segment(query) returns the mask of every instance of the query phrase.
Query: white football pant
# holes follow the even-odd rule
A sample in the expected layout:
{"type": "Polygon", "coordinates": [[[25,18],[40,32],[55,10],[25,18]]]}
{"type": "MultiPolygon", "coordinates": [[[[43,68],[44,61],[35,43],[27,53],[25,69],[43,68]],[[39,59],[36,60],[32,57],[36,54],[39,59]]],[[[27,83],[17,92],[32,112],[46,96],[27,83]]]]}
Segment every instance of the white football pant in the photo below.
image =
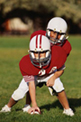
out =
{"type": "MultiPolygon", "coordinates": [[[[24,79],[22,79],[20,83],[18,88],[13,92],[12,97],[15,101],[17,101],[23,98],[25,95],[29,90],[29,86],[27,82],[26,83],[24,79]]],[[[54,83],[53,88],[54,89],[56,93],[58,93],[64,90],[63,84],[62,83],[60,79],[61,78],[57,78],[54,83]]],[[[35,79],[35,85],[36,85],[42,82],[47,82],[50,77],[53,77],[51,76],[55,74],[53,74],[51,75],[46,77],[42,77],[42,78],[36,76],[35,79]]]]}

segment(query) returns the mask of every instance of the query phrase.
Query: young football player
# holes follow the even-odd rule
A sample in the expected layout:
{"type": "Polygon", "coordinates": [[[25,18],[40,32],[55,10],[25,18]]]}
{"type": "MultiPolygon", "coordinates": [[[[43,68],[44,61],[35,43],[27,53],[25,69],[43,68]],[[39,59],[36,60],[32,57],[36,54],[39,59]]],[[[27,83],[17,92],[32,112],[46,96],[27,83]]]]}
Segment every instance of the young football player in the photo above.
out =
{"type": "MultiPolygon", "coordinates": [[[[67,57],[70,53],[71,49],[71,45],[67,39],[66,38],[67,24],[65,20],[63,18],[59,17],[55,17],[51,19],[48,23],[46,31],[42,30],[35,31],[31,36],[30,39],[34,37],[33,36],[37,35],[38,34],[46,35],[50,40],[51,44],[51,46],[57,45],[58,46],[62,47],[65,51],[67,55],[67,57]]],[[[32,102],[30,102],[29,93],[27,93],[26,98],[26,104],[24,108],[23,107],[23,111],[26,111],[26,106],[32,102]]],[[[56,73],[58,74],[55,78],[59,77],[63,74],[65,66],[64,66],[56,73]]],[[[54,95],[54,90],[50,87],[48,87],[49,90],[51,95],[54,95]]],[[[60,97],[58,97],[58,98],[62,105],[64,105],[64,101],[60,99],[62,98],[60,97]]],[[[64,113],[66,113],[67,115],[66,109],[64,109],[64,113]]],[[[43,85],[41,84],[38,86],[40,87],[43,85]]]]}
{"type": "Polygon", "coordinates": [[[59,100],[62,105],[64,109],[64,113],[68,115],[73,116],[74,114],[72,110],[69,106],[69,105],[64,89],[63,85],[59,78],[55,78],[58,70],[62,68],[66,60],[66,56],[67,58],[65,51],[59,46],[52,46],[51,50],[49,41],[46,36],[42,35],[37,35],[33,37],[30,42],[29,55],[24,56],[21,60],[19,65],[20,67],[21,72],[24,78],[21,82],[18,89],[14,91],[10,100],[9,103],[2,108],[1,112],[6,112],[11,111],[11,107],[18,101],[24,97],[25,93],[29,91],[30,93],[31,100],[32,104],[32,107],[28,106],[28,113],[32,114],[31,113],[32,111],[34,112],[36,108],[40,113],[40,110],[38,106],[37,105],[35,95],[35,85],[37,85],[41,83],[42,82],[46,82],[46,84],[49,88],[50,87],[52,86],[53,90],[57,93],[59,100]],[[61,102],[64,101],[63,103],[61,102]]]}
{"type": "Polygon", "coordinates": [[[36,32],[32,33],[30,39],[34,36],[38,34],[46,35],[50,40],[51,44],[51,46],[56,45],[60,46],[64,49],[67,54],[67,57],[69,55],[72,48],[70,42],[66,39],[69,37],[66,36],[67,28],[67,24],[65,20],[63,18],[59,17],[55,17],[53,18],[48,22],[47,26],[46,31],[42,30],[34,31],[36,32]]]}

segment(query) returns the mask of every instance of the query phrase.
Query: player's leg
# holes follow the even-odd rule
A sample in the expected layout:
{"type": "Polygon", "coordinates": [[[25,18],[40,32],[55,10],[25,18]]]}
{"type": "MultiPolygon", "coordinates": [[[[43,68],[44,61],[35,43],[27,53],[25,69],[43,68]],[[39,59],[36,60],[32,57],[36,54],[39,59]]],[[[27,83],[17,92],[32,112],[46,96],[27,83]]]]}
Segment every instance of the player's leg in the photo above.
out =
{"type": "Polygon", "coordinates": [[[15,105],[18,101],[16,101],[11,97],[7,105],[9,108],[10,108],[15,105]]]}
{"type": "MultiPolygon", "coordinates": [[[[69,105],[67,97],[65,92],[64,89],[63,85],[60,79],[61,78],[57,78],[54,83],[54,85],[51,89],[51,87],[48,87],[49,90],[51,94],[52,95],[56,94],[59,100],[59,101],[63,107],[64,109],[63,113],[67,115],[73,116],[74,114],[72,110],[69,105]]],[[[47,77],[40,81],[43,82],[45,81],[46,83],[50,77],[53,77],[51,76],[55,74],[53,74],[47,77]]]]}
{"type": "Polygon", "coordinates": [[[59,92],[57,96],[60,102],[63,107],[63,108],[68,109],[69,109],[69,105],[67,97],[65,91],[61,91],[60,94],[59,92]]]}
{"type": "Polygon", "coordinates": [[[74,114],[73,110],[70,108],[69,104],[65,91],[63,91],[57,94],[59,95],[57,96],[60,102],[64,109],[63,114],[70,115],[68,116],[73,116],[74,114]]]}
{"type": "Polygon", "coordinates": [[[22,83],[20,83],[18,88],[14,91],[7,105],[6,105],[2,108],[1,112],[10,112],[11,111],[11,107],[16,104],[19,100],[23,98],[28,90],[29,90],[28,85],[24,80],[23,78],[21,82],[22,83]]]}
{"type": "Polygon", "coordinates": [[[26,104],[29,104],[30,106],[31,102],[29,91],[26,93],[26,104]]]}
{"type": "Polygon", "coordinates": [[[57,78],[55,81],[54,86],[53,87],[57,94],[57,96],[59,100],[59,102],[60,102],[64,109],[63,113],[70,116],[73,116],[74,114],[71,108],[70,108],[68,100],[65,92],[64,89],[63,85],[60,79],[61,78],[57,78]]]}
{"type": "Polygon", "coordinates": [[[68,109],[69,108],[69,104],[65,93],[63,85],[60,79],[61,78],[57,78],[54,83],[54,86],[53,87],[55,91],[57,94],[57,96],[60,102],[63,107],[63,108],[68,109]]]}

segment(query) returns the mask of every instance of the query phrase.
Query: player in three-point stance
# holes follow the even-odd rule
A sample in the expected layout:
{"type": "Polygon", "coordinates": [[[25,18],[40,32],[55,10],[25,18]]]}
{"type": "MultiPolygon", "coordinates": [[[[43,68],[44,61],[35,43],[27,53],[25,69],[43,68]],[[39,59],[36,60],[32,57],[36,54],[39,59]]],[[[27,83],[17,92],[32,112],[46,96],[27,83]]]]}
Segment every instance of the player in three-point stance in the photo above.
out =
{"type": "MultiPolygon", "coordinates": [[[[53,46],[54,44],[57,45],[58,45],[58,46],[51,47],[52,48],[51,51],[53,54],[56,49],[57,51],[59,47],[57,47],[59,46],[64,47],[62,48],[66,51],[65,52],[67,55],[67,57],[70,52],[71,48],[71,47],[69,43],[66,39],[65,37],[65,33],[67,29],[67,25],[63,19],[61,18],[53,18],[52,21],[49,21],[47,28],[47,32],[45,33],[47,37],[51,40],[51,45],[53,46]],[[60,24],[59,23],[59,20],[61,20],[61,23],[64,24],[65,24],[65,29],[61,27],[57,26],[56,27],[55,26],[56,30],[53,30],[52,25],[51,27],[50,22],[52,23],[53,27],[56,25],[60,24]],[[54,21],[58,22],[54,25],[53,26],[53,21],[55,23],[54,21]],[[58,21],[56,21],[57,19],[58,21]],[[59,29],[60,27],[60,31],[59,29]],[[50,28],[52,29],[49,29],[50,28]]],[[[63,84],[62,83],[58,77],[62,74],[65,66],[63,64],[63,66],[59,68],[55,68],[55,67],[51,70],[56,70],[53,72],[55,72],[53,77],[51,78],[49,79],[51,80],[46,79],[48,80],[47,85],[52,96],[54,93],[53,94],[54,90],[57,94],[57,96],[64,109],[63,113],[65,113],[67,115],[73,116],[74,114],[72,110],[70,108],[65,94],[64,87],[63,87],[61,91],[58,92],[58,91],[54,89],[53,84],[54,86],[55,81],[59,81],[58,84],[60,88],[61,85],[59,84],[63,84]],[[52,88],[52,90],[50,89],[52,88]],[[51,85],[51,88],[50,87],[51,85]]],[[[19,90],[21,87],[23,83],[24,85],[22,86],[27,86],[26,85],[25,80],[23,79],[20,84],[18,88],[13,94],[8,104],[4,107],[3,107],[1,111],[3,112],[4,111],[6,112],[11,110],[11,107],[20,99],[22,99],[27,91],[25,89],[25,87],[24,87],[23,91],[24,91],[23,95],[20,95],[21,92],[19,90]],[[16,95],[15,94],[19,95],[16,97],[20,97],[19,99],[17,98],[16,99],[12,97],[16,95]]],[[[31,110],[29,110],[30,106],[31,105],[27,105],[24,109],[23,107],[23,111],[27,111],[27,112],[31,110]]],[[[40,32],[36,33],[38,32],[34,33],[31,36],[31,38],[37,34],[42,33],[40,32]]],[[[39,72],[43,74],[44,74],[45,70],[44,72],[44,69],[39,72]]],[[[28,100],[27,103],[30,104],[30,100],[28,100]]],[[[36,85],[40,84],[40,82],[36,84],[36,85]]],[[[45,31],[42,31],[43,36],[44,34],[43,32],[45,31]]],[[[56,56],[57,58],[57,55],[56,56]]]]}

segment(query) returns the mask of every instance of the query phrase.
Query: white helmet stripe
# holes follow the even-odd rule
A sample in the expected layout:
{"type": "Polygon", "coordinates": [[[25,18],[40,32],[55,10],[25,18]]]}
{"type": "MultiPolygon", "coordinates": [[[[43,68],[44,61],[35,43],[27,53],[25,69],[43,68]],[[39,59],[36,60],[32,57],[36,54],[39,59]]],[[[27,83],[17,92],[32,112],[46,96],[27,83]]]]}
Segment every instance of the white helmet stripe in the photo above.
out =
{"type": "Polygon", "coordinates": [[[42,35],[40,35],[40,39],[39,48],[41,48],[42,39],[42,35]]]}
{"type": "Polygon", "coordinates": [[[38,34],[36,37],[36,48],[38,48],[38,34]]]}

